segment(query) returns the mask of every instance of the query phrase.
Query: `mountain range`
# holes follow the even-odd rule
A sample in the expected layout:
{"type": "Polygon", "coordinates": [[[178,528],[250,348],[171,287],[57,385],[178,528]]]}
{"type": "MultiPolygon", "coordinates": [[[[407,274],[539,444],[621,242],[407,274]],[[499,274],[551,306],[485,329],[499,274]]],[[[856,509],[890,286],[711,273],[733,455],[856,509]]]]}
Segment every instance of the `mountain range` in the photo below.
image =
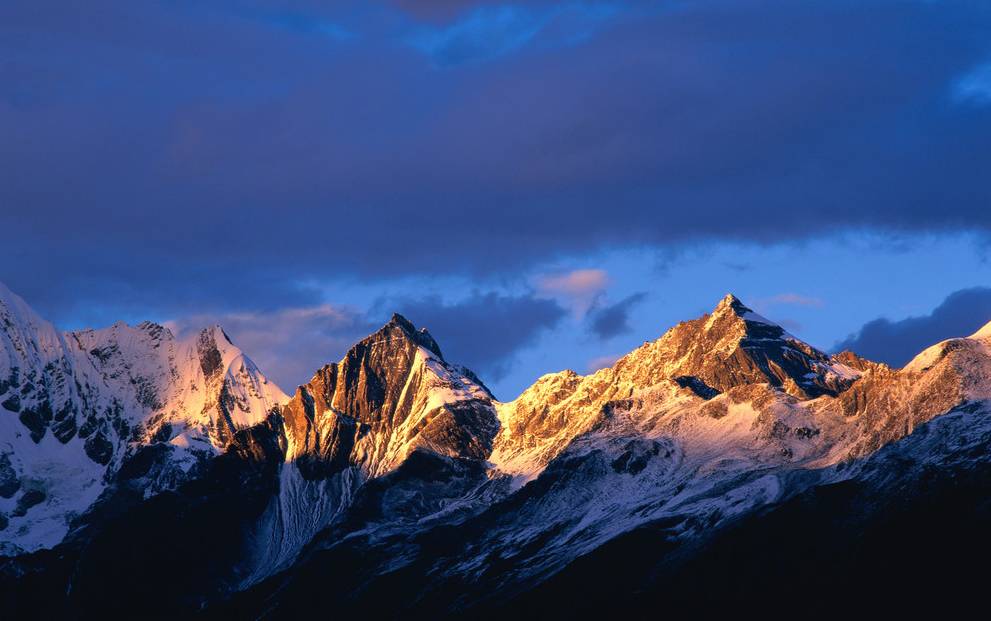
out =
{"type": "Polygon", "coordinates": [[[868,602],[888,612],[940,601],[943,608],[980,601],[985,571],[979,566],[991,551],[991,327],[931,346],[899,370],[846,352],[831,355],[815,349],[729,295],[704,316],[679,324],[605,368],[584,376],[568,370],[543,376],[511,402],[499,402],[475,373],[446,359],[430,332],[397,315],[287,395],[264,375],[217,325],[181,339],[154,323],[61,333],[0,284],[0,599],[10,618],[49,616],[57,618],[286,618],[361,615],[367,618],[631,615],[757,611],[767,616],[860,609],[868,602]]]}

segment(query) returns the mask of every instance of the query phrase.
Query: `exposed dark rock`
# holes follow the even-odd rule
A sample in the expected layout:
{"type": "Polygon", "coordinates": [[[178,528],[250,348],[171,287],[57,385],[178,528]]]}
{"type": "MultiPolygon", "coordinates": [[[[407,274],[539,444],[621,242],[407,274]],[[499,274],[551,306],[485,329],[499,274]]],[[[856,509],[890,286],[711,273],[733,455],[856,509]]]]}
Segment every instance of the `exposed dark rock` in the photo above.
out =
{"type": "Polygon", "coordinates": [[[205,329],[200,333],[198,345],[199,358],[202,370],[205,376],[209,378],[214,376],[222,368],[222,357],[220,352],[214,339],[213,333],[210,329],[205,329]]]}
{"type": "Polygon", "coordinates": [[[227,426],[226,433],[218,429],[218,434],[222,434],[224,439],[221,445],[225,445],[229,439],[236,431],[236,427],[233,422],[231,415],[237,406],[236,400],[230,390],[228,383],[224,381],[218,394],[217,407],[222,419],[222,423],[227,426]]]}
{"type": "Polygon", "coordinates": [[[20,413],[19,419],[24,426],[29,430],[31,439],[36,443],[40,443],[46,432],[53,415],[49,401],[43,401],[30,408],[26,407],[20,413]]]}
{"type": "Polygon", "coordinates": [[[84,448],[87,456],[95,462],[101,465],[105,465],[109,463],[113,456],[114,446],[102,432],[98,432],[85,440],[84,448]]]}
{"type": "Polygon", "coordinates": [[[719,395],[719,391],[707,385],[699,378],[691,376],[680,376],[673,379],[681,388],[688,388],[697,395],[707,400],[719,395]]]}
{"type": "Polygon", "coordinates": [[[171,446],[160,444],[154,444],[139,448],[123,462],[117,474],[117,478],[122,481],[142,478],[149,474],[154,466],[165,461],[172,450],[171,446]]]}
{"type": "Polygon", "coordinates": [[[16,517],[22,517],[27,514],[31,507],[35,506],[43,502],[47,497],[43,491],[36,489],[25,490],[18,500],[15,510],[10,514],[16,517]]]}
{"type": "Polygon", "coordinates": [[[134,388],[139,403],[149,409],[154,410],[161,407],[156,388],[152,382],[146,378],[132,378],[131,383],[134,388]]]}
{"type": "Polygon", "coordinates": [[[144,321],[138,324],[137,328],[145,331],[153,338],[153,348],[159,348],[162,340],[166,334],[172,334],[164,327],[155,323],[147,321],[144,321]]]}
{"type": "Polygon", "coordinates": [[[99,361],[100,363],[105,364],[120,352],[116,344],[98,348],[93,348],[88,353],[99,361]]]}
{"type": "Polygon", "coordinates": [[[615,400],[609,401],[602,406],[602,412],[605,417],[611,417],[618,412],[628,412],[632,410],[636,404],[635,400],[631,399],[619,399],[615,400]]]}
{"type": "Polygon", "coordinates": [[[0,403],[0,405],[9,411],[16,413],[20,411],[21,403],[19,395],[14,393],[0,403]]]}
{"type": "Polygon", "coordinates": [[[21,369],[17,366],[13,366],[10,371],[9,379],[7,381],[10,388],[16,388],[20,386],[21,369]]]}
{"type": "Polygon", "coordinates": [[[77,431],[75,407],[71,401],[66,401],[55,414],[52,429],[53,434],[61,443],[65,444],[74,437],[77,431]]]}
{"type": "Polygon", "coordinates": [[[79,428],[78,433],[79,437],[84,438],[88,437],[100,427],[101,421],[97,418],[97,414],[94,412],[87,413],[87,415],[83,423],[79,428]]]}
{"type": "Polygon", "coordinates": [[[624,452],[612,462],[611,466],[616,472],[636,475],[645,469],[649,461],[654,457],[658,456],[662,448],[661,442],[653,441],[646,442],[633,440],[626,444],[624,452]]]}
{"type": "Polygon", "coordinates": [[[171,423],[163,423],[156,431],[151,438],[151,442],[167,442],[172,439],[173,429],[171,423]]]}
{"type": "Polygon", "coordinates": [[[21,487],[21,483],[19,479],[8,454],[4,453],[0,455],[0,498],[12,498],[21,487]]]}
{"type": "Polygon", "coordinates": [[[118,411],[115,416],[111,420],[112,426],[119,438],[126,438],[130,432],[130,427],[128,423],[122,415],[122,412],[118,411]]]}

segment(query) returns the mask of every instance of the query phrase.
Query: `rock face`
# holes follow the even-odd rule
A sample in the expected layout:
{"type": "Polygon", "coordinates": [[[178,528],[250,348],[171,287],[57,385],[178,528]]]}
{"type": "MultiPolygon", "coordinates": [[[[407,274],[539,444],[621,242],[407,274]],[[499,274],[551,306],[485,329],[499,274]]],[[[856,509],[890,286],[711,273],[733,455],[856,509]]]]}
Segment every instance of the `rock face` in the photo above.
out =
{"type": "Polygon", "coordinates": [[[399,315],[318,372],[290,398],[269,383],[217,327],[180,341],[153,323],[60,335],[4,289],[0,339],[0,540],[7,558],[0,562],[0,595],[16,613],[87,617],[129,614],[153,601],[162,616],[297,618],[332,600],[336,615],[501,618],[510,615],[735,610],[755,597],[799,606],[810,583],[850,589],[836,570],[861,584],[883,583],[885,594],[926,570],[919,562],[939,563],[941,593],[960,601],[981,590],[953,590],[951,576],[966,584],[964,552],[920,545],[918,555],[892,549],[886,532],[905,537],[929,524],[952,521],[977,549],[991,548],[985,529],[991,463],[991,325],[972,336],[936,344],[899,371],[846,352],[832,357],[804,343],[727,295],[710,314],[678,325],[604,369],[583,377],[569,370],[544,376],[511,402],[497,403],[476,375],[445,360],[435,339],[399,315]]]}
{"type": "MultiPolygon", "coordinates": [[[[487,388],[468,370],[445,362],[438,345],[426,330],[418,330],[404,317],[395,314],[382,328],[353,346],[340,361],[321,368],[281,409],[282,439],[285,464],[281,469],[278,491],[254,530],[247,570],[241,578],[243,588],[288,567],[321,530],[369,509],[373,490],[382,490],[385,481],[395,481],[416,470],[412,465],[428,463],[458,471],[456,484],[433,486],[429,491],[430,499],[410,501],[439,509],[486,480],[485,461],[499,426],[492,398],[487,388]]],[[[392,506],[403,485],[389,485],[386,506],[392,506]]]]}
{"type": "Polygon", "coordinates": [[[641,386],[653,385],[663,379],[672,379],[706,397],[725,392],[738,386],[766,383],[800,399],[806,399],[826,395],[834,396],[848,387],[859,375],[859,371],[832,358],[790,335],[784,329],[755,313],[734,296],[728,295],[719,303],[711,314],[675,326],[660,339],[641,348],[620,360],[615,367],[617,376],[641,386]]]}
{"type": "Polygon", "coordinates": [[[377,476],[395,469],[412,451],[422,448],[441,455],[483,459],[488,456],[498,426],[490,392],[471,373],[445,363],[437,344],[426,330],[419,331],[405,318],[395,314],[385,326],[353,347],[340,362],[327,365],[318,371],[308,384],[299,387],[294,397],[283,409],[287,432],[288,458],[295,461],[306,476],[313,477],[355,466],[368,476],[377,476]]]}
{"type": "Polygon", "coordinates": [[[863,372],[805,344],[747,308],[732,294],[720,301],[712,313],[677,325],[657,340],[648,343],[618,360],[613,366],[584,377],[568,371],[543,377],[513,402],[499,406],[502,427],[492,459],[506,473],[531,478],[576,437],[629,412],[639,412],[640,423],[671,409],[702,412],[706,417],[720,418],[728,413],[728,404],[753,403],[762,409],[770,403],[780,402],[783,409],[791,402],[825,395],[834,397],[852,386],[863,372]]]}

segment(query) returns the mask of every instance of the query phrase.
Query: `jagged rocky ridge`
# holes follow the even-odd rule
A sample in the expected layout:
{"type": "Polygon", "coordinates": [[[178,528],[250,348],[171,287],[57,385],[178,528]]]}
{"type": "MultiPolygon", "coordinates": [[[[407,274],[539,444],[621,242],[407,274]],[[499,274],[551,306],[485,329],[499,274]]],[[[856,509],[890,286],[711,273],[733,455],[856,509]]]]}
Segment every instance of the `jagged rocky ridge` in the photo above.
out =
{"type": "MultiPolygon", "coordinates": [[[[512,402],[499,403],[470,371],[446,362],[435,339],[398,315],[288,397],[273,386],[215,328],[182,345],[152,324],[60,336],[7,291],[1,308],[10,318],[3,343],[12,367],[33,370],[38,391],[23,393],[21,409],[50,401],[54,411],[22,420],[13,412],[0,423],[0,492],[4,492],[6,559],[0,567],[0,585],[18,607],[84,617],[126,611],[153,599],[160,615],[296,617],[312,610],[314,591],[339,614],[481,616],[606,605],[635,608],[700,596],[707,557],[755,571],[727,550],[761,538],[785,549],[792,541],[763,532],[765,520],[791,535],[803,532],[791,514],[808,519],[809,505],[840,517],[857,510],[851,537],[877,528],[878,512],[897,505],[909,524],[922,511],[924,492],[944,486],[958,507],[988,478],[988,400],[991,393],[991,329],[933,346],[900,371],[844,353],[832,357],[798,340],[729,295],[709,315],[678,325],[607,368],[585,377],[569,371],[544,376],[512,402]],[[32,513],[47,503],[64,508],[59,476],[37,477],[39,458],[73,465],[84,454],[100,482],[89,496],[71,495],[73,510],[32,513]],[[89,403],[117,403],[121,414],[92,415],[113,448],[105,462],[88,454],[84,435],[55,414],[66,404],[91,414],[89,403]],[[48,539],[38,537],[35,523],[47,524],[48,539]],[[570,602],[569,588],[587,595],[570,602]],[[854,490],[836,501],[834,489],[854,490]]],[[[859,558],[836,544],[844,531],[827,531],[815,554],[831,556],[822,568],[876,566],[890,578],[910,564],[859,558]]],[[[801,568],[815,576],[818,561],[801,568]]],[[[792,575],[770,568],[778,581],[792,575]]]]}

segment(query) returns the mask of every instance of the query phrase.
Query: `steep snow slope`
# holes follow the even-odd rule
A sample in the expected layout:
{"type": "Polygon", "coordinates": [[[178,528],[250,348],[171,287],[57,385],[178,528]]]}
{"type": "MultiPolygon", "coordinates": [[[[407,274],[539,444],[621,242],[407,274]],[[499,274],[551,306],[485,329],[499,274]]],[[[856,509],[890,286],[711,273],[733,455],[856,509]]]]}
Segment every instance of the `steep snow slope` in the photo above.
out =
{"type": "Polygon", "coordinates": [[[91,384],[97,380],[88,376],[86,367],[77,371],[78,361],[62,335],[33,312],[22,300],[0,283],[0,529],[0,553],[57,544],[67,530],[66,520],[83,511],[98,497],[104,486],[102,479],[107,452],[102,439],[88,434],[85,440],[77,433],[79,417],[102,416],[112,425],[117,419],[118,404],[91,384]]]}
{"type": "Polygon", "coordinates": [[[172,449],[160,479],[146,486],[147,496],[176,484],[197,463],[223,451],[233,432],[260,423],[272,409],[288,400],[229,340],[218,326],[178,342],[167,329],[147,322],[134,327],[119,323],[109,328],[62,334],[34,313],[24,301],[0,284],[0,537],[3,553],[51,547],[63,539],[73,521],[95,503],[134,449],[150,443],[168,443],[172,449]]]}

